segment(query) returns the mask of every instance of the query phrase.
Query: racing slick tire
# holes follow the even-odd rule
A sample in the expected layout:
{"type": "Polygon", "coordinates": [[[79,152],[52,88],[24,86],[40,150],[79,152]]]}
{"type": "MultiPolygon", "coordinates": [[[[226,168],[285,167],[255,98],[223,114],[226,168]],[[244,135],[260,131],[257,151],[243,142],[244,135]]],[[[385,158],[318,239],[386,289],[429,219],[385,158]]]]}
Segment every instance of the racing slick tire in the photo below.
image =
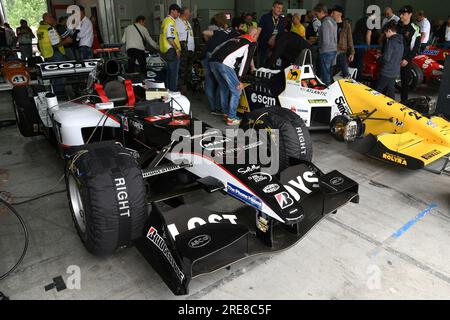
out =
{"type": "Polygon", "coordinates": [[[308,129],[303,121],[298,115],[287,109],[276,107],[270,108],[258,109],[246,114],[241,122],[240,128],[244,130],[252,129],[259,130],[265,130],[268,132],[275,129],[279,130],[279,168],[280,172],[294,164],[303,161],[311,162],[313,155],[312,141],[308,129]]]}
{"type": "MultiPolygon", "coordinates": [[[[411,62],[411,73],[409,85],[409,90],[415,90],[418,86],[424,82],[424,75],[422,70],[415,64],[411,62]]],[[[396,83],[396,87],[400,90],[402,86],[402,84],[400,80],[399,79],[396,83]]]]}
{"type": "Polygon", "coordinates": [[[27,137],[37,136],[41,134],[40,125],[41,127],[41,121],[33,96],[42,89],[41,86],[15,86],[12,90],[12,97],[13,107],[16,119],[17,125],[22,136],[27,137]]]}
{"type": "Polygon", "coordinates": [[[113,142],[102,142],[84,146],[76,149],[73,158],[67,162],[66,171],[66,184],[68,199],[73,220],[78,233],[84,245],[90,253],[102,256],[112,254],[118,249],[132,246],[134,240],[142,237],[146,220],[151,209],[147,204],[146,189],[140,168],[130,151],[113,142]]]}

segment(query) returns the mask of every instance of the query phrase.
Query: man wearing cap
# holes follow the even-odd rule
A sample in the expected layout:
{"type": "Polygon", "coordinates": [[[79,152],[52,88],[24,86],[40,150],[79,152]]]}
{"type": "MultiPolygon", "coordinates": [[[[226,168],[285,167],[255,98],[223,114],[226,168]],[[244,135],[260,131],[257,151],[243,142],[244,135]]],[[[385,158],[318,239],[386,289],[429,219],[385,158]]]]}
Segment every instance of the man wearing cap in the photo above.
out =
{"type": "Polygon", "coordinates": [[[353,62],[354,58],[355,50],[353,42],[352,29],[349,23],[343,20],[343,15],[344,11],[341,6],[335,6],[332,10],[331,15],[337,24],[338,30],[337,34],[338,38],[337,51],[336,66],[339,72],[341,70],[343,78],[347,78],[350,76],[349,71],[349,67],[348,63],[353,62]]]}
{"type": "Polygon", "coordinates": [[[172,4],[169,8],[169,14],[162,23],[159,41],[161,54],[166,61],[167,65],[166,87],[173,92],[177,91],[178,87],[178,76],[180,64],[181,50],[181,46],[176,26],[176,20],[180,15],[181,8],[176,4],[172,4]]]}
{"type": "Polygon", "coordinates": [[[403,57],[401,63],[401,101],[407,101],[409,94],[409,86],[411,75],[411,68],[412,60],[417,54],[419,48],[420,42],[420,28],[411,21],[414,11],[411,5],[406,5],[399,10],[400,17],[400,21],[398,23],[398,34],[401,34],[403,36],[404,44],[404,50],[403,57]]]}

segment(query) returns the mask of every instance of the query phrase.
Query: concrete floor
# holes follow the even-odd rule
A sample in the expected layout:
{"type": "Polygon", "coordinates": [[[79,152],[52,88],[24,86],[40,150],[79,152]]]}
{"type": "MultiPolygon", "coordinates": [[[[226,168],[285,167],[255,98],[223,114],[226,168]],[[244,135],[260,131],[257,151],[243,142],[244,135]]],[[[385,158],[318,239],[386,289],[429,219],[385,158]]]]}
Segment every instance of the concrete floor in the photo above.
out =
{"type": "MultiPolygon", "coordinates": [[[[190,295],[176,298],[158,276],[134,248],[119,252],[107,258],[94,257],[84,249],[73,227],[65,192],[17,207],[30,229],[30,246],[24,262],[15,273],[0,283],[0,290],[13,299],[277,299],[450,299],[450,177],[434,175],[424,170],[410,171],[371,159],[348,150],[345,145],[334,141],[326,132],[314,132],[314,162],[325,171],[337,169],[356,180],[360,185],[361,203],[347,205],[335,215],[328,217],[320,223],[298,244],[287,251],[271,256],[261,256],[240,262],[225,270],[195,279],[191,282],[190,295]],[[70,284],[69,266],[79,266],[81,273],[81,288],[46,292],[44,287],[60,275],[70,284]],[[393,241],[391,235],[428,208],[432,203],[437,206],[400,237],[393,241]]],[[[0,190],[6,190],[15,196],[34,195],[50,189],[63,174],[63,166],[52,146],[42,137],[29,139],[23,138],[15,127],[0,129],[0,190]]],[[[20,254],[23,238],[16,220],[0,209],[0,274],[6,271],[20,254]]],[[[192,99],[196,116],[216,126],[224,127],[220,120],[209,115],[201,96],[192,99]]],[[[12,118],[10,98],[2,93],[0,108],[0,119],[12,118]]],[[[54,190],[65,190],[61,182],[54,190]]],[[[213,202],[212,207],[221,208],[221,204],[213,202]]]]}

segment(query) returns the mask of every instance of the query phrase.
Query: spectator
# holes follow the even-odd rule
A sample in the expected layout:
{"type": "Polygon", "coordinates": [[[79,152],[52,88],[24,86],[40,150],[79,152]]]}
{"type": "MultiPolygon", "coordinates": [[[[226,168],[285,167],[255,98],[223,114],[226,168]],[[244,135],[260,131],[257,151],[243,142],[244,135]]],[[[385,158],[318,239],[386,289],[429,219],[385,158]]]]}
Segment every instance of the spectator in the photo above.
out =
{"type": "Polygon", "coordinates": [[[445,29],[445,39],[444,45],[446,48],[450,48],[450,17],[449,15],[445,29]]]}
{"type": "Polygon", "coordinates": [[[193,30],[191,25],[189,21],[190,17],[190,9],[186,7],[182,7],[180,13],[180,17],[176,21],[176,27],[177,29],[181,47],[181,58],[180,62],[179,83],[181,87],[186,86],[189,90],[191,86],[192,76],[192,69],[194,57],[195,48],[195,44],[193,30]]]}
{"type": "Polygon", "coordinates": [[[248,71],[250,67],[253,55],[257,45],[255,37],[257,34],[258,30],[250,26],[248,34],[227,41],[215,49],[210,59],[210,65],[213,73],[219,84],[221,101],[226,101],[230,94],[230,100],[226,111],[227,119],[227,125],[237,125],[241,122],[237,117],[236,113],[241,93],[244,86],[240,80],[248,71]],[[238,59],[241,59],[241,65],[237,76],[235,68],[238,59]]]}
{"type": "Polygon", "coordinates": [[[281,15],[283,10],[283,3],[279,1],[275,1],[271,11],[261,16],[259,23],[257,36],[259,56],[259,64],[260,66],[264,65],[268,57],[271,50],[274,47],[276,35],[285,31],[285,24],[284,17],[281,15]]]}
{"type": "Polygon", "coordinates": [[[207,40],[205,54],[202,59],[202,64],[204,68],[205,84],[205,91],[211,111],[211,115],[224,115],[229,103],[227,96],[224,101],[220,101],[220,95],[218,98],[218,83],[210,67],[209,61],[214,50],[221,44],[233,38],[240,36],[240,33],[234,28],[228,28],[227,23],[227,19],[224,13],[216,15],[216,19],[219,29],[214,31],[205,30],[203,33],[205,40],[207,40]]]}
{"type": "Polygon", "coordinates": [[[400,9],[400,20],[398,23],[398,30],[397,32],[403,36],[404,44],[404,49],[403,58],[401,62],[401,102],[408,100],[409,92],[409,86],[411,75],[411,68],[412,60],[416,55],[418,51],[420,43],[420,31],[419,27],[414,24],[411,19],[414,12],[413,7],[408,4],[400,9]]]}
{"type": "Polygon", "coordinates": [[[288,67],[292,64],[297,64],[300,53],[305,49],[311,49],[312,45],[297,33],[292,31],[290,32],[286,32],[278,35],[276,39],[276,44],[271,56],[269,58],[266,63],[266,67],[270,69],[279,69],[283,70],[288,67]],[[281,65],[277,65],[278,59],[281,59],[281,65]]]}
{"type": "Polygon", "coordinates": [[[6,34],[6,39],[7,47],[12,48],[16,47],[17,42],[17,38],[15,33],[8,23],[4,23],[4,26],[6,34]]]}
{"type": "Polygon", "coordinates": [[[367,15],[358,20],[356,23],[353,35],[353,39],[356,49],[355,47],[354,67],[358,70],[357,77],[357,81],[361,82],[363,69],[364,59],[365,53],[367,49],[371,44],[372,38],[372,32],[375,28],[375,25],[369,20],[372,20],[371,14],[367,14],[367,15]]]}
{"type": "Polygon", "coordinates": [[[71,43],[72,40],[70,38],[62,39],[59,34],[55,28],[56,24],[56,21],[52,14],[48,13],[43,13],[43,21],[41,22],[37,31],[38,44],[42,57],[48,62],[57,62],[65,60],[65,54],[64,45],[71,43]]]}
{"type": "Polygon", "coordinates": [[[21,21],[20,19],[20,27],[16,28],[16,32],[18,39],[19,46],[21,54],[21,59],[29,63],[31,62],[32,54],[33,53],[32,46],[32,39],[36,37],[35,36],[29,26],[26,20],[22,19],[21,21]]]}
{"type": "MultiPolygon", "coordinates": [[[[42,20],[37,31],[38,45],[40,51],[42,56],[46,62],[60,62],[66,60],[65,53],[64,45],[72,43],[72,39],[69,37],[62,39],[59,34],[55,28],[56,24],[56,20],[53,15],[47,12],[43,14],[42,20]]],[[[54,79],[52,83],[54,91],[59,94],[64,92],[64,79],[54,79]]]]}
{"type": "Polygon", "coordinates": [[[318,35],[319,27],[320,29],[321,24],[320,20],[315,16],[313,11],[309,11],[306,16],[307,23],[306,30],[306,40],[307,40],[312,44],[316,43],[318,35]]]}
{"type": "Polygon", "coordinates": [[[94,34],[93,27],[91,20],[87,18],[85,14],[85,10],[83,6],[79,6],[80,10],[80,16],[81,20],[79,28],[79,32],[77,36],[77,41],[79,41],[79,50],[80,58],[84,60],[85,59],[92,59],[93,57],[92,47],[94,38],[94,34]]]}
{"type": "Polygon", "coordinates": [[[300,14],[296,13],[295,13],[292,18],[292,25],[290,30],[289,31],[293,32],[304,38],[306,37],[306,30],[302,23],[301,24],[301,19],[300,14]]]}
{"type": "Polygon", "coordinates": [[[92,15],[90,19],[93,26],[93,30],[94,34],[92,48],[93,50],[100,49],[102,44],[103,44],[103,40],[101,36],[101,32],[100,32],[98,23],[97,18],[96,16],[92,15]]]}
{"type": "Polygon", "coordinates": [[[128,73],[135,73],[136,60],[139,65],[139,72],[144,75],[148,74],[147,73],[147,68],[146,55],[145,51],[147,46],[151,46],[156,50],[160,49],[159,48],[158,44],[151,38],[147,29],[145,25],[146,18],[143,16],[139,16],[135,19],[135,23],[129,26],[125,29],[124,34],[122,38],[122,43],[125,43],[126,48],[128,57],[128,73]]]}
{"type": "Polygon", "coordinates": [[[285,30],[283,31],[288,32],[290,32],[292,27],[292,21],[293,15],[290,13],[288,13],[285,17],[285,30]]]}
{"type": "Polygon", "coordinates": [[[381,66],[376,86],[376,90],[395,100],[395,81],[400,75],[400,65],[403,55],[404,50],[403,37],[397,33],[397,22],[391,21],[382,28],[386,39],[383,55],[381,56],[380,63],[381,66]]]}
{"type": "Polygon", "coordinates": [[[180,15],[181,8],[176,4],[172,4],[169,8],[169,14],[162,23],[159,42],[160,46],[160,50],[167,63],[168,67],[167,70],[166,85],[169,90],[173,92],[177,91],[178,87],[178,76],[180,63],[181,51],[181,46],[176,26],[176,20],[180,15]]]}
{"type": "Polygon", "coordinates": [[[319,29],[318,43],[319,53],[319,61],[321,77],[326,85],[330,85],[331,83],[332,65],[336,58],[337,52],[337,25],[335,20],[328,15],[328,11],[326,5],[319,3],[321,4],[316,5],[313,10],[317,18],[321,20],[321,26],[319,29]]]}
{"type": "Polygon", "coordinates": [[[243,22],[240,27],[240,31],[241,29],[243,33],[248,33],[249,27],[253,27],[257,29],[258,25],[256,21],[253,21],[253,15],[250,13],[248,13],[244,15],[243,22]]]}
{"type": "Polygon", "coordinates": [[[71,38],[71,43],[68,43],[64,45],[65,55],[68,60],[78,60],[79,58],[73,39],[76,38],[76,34],[75,34],[74,30],[69,30],[67,27],[67,18],[68,17],[64,16],[58,19],[58,23],[55,28],[60,35],[63,41],[64,40],[68,38],[71,38]]]}
{"type": "Polygon", "coordinates": [[[353,62],[354,58],[355,51],[353,43],[352,29],[349,23],[343,20],[343,16],[344,12],[343,8],[339,6],[335,6],[332,10],[332,16],[335,20],[337,24],[338,32],[338,36],[337,55],[336,62],[337,70],[342,72],[342,76],[346,78],[350,77],[349,71],[349,67],[348,62],[353,62]]]}
{"type": "Polygon", "coordinates": [[[427,19],[423,10],[419,10],[421,11],[418,11],[416,16],[419,28],[420,28],[420,51],[424,51],[427,46],[430,39],[431,27],[431,25],[428,19],[427,19]]]}
{"type": "Polygon", "coordinates": [[[446,24],[443,19],[438,19],[440,20],[435,21],[432,26],[432,32],[434,39],[437,43],[443,43],[445,40],[445,32],[446,24]]]}
{"type": "Polygon", "coordinates": [[[388,23],[392,21],[398,22],[401,19],[396,15],[395,15],[392,8],[388,6],[389,7],[386,7],[384,11],[385,17],[382,22],[382,27],[383,27],[388,23]]]}

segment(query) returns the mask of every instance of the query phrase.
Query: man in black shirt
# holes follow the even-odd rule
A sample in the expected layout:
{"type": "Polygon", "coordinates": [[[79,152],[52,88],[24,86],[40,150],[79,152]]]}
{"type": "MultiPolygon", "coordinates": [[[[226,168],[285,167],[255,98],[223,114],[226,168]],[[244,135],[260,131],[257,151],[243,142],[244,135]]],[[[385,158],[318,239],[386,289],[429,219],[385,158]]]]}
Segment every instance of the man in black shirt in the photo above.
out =
{"type": "Polygon", "coordinates": [[[259,66],[264,65],[269,55],[271,50],[274,46],[276,36],[281,33],[285,32],[285,18],[281,15],[283,10],[283,3],[279,1],[274,1],[272,9],[269,13],[262,15],[258,25],[258,36],[257,34],[259,57],[259,66]]]}
{"type": "Polygon", "coordinates": [[[411,19],[414,12],[413,8],[409,5],[406,5],[399,10],[400,17],[400,21],[398,23],[398,33],[403,36],[404,44],[404,49],[403,58],[401,62],[401,101],[405,101],[408,100],[409,92],[409,86],[411,75],[411,68],[412,60],[417,54],[419,48],[420,42],[420,30],[418,26],[412,23],[411,19]]]}
{"type": "Polygon", "coordinates": [[[284,69],[295,63],[300,54],[302,50],[307,49],[311,49],[311,45],[302,37],[296,33],[292,32],[286,32],[277,36],[276,41],[275,47],[272,54],[266,63],[265,67],[272,69],[284,69]],[[282,62],[281,66],[276,66],[278,58],[281,58],[282,62]]]}
{"type": "MultiPolygon", "coordinates": [[[[354,46],[370,46],[371,44],[372,33],[375,28],[375,25],[370,19],[371,14],[367,14],[366,16],[360,19],[356,22],[355,29],[353,36],[354,46]]],[[[361,47],[355,48],[354,67],[358,70],[357,77],[356,81],[362,81],[362,76],[364,60],[364,56],[367,49],[368,48],[361,47]]]]}

